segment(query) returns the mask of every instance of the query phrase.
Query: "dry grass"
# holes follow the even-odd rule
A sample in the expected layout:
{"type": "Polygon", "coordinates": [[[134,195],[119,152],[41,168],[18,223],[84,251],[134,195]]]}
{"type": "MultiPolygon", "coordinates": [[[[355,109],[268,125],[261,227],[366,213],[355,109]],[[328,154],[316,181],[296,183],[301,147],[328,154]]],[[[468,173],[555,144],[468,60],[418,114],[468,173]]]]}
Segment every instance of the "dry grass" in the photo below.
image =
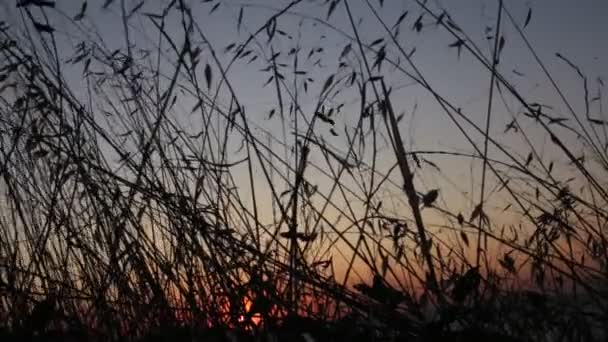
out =
{"type": "Polygon", "coordinates": [[[281,4],[256,26],[246,26],[247,13],[257,5],[176,0],[163,3],[163,11],[147,12],[146,2],[107,1],[104,7],[116,13],[123,30],[124,47],[114,50],[90,24],[86,2],[69,21],[68,29],[57,30],[52,21],[65,15],[49,1],[18,1],[22,26],[0,26],[0,204],[0,325],[3,338],[123,340],[294,340],[342,340],[353,338],[372,340],[468,340],[472,336],[521,341],[587,341],[605,338],[607,257],[606,228],[608,194],[604,180],[608,169],[606,121],[592,114],[603,100],[601,79],[591,86],[582,70],[562,54],[556,56],[581,79],[584,99],[569,100],[537,54],[525,31],[533,18],[531,10],[523,20],[515,20],[507,4],[497,0],[496,21],[488,32],[489,55],[447,13],[416,0],[408,11],[390,22],[382,15],[382,2],[355,1],[381,30],[378,40],[363,36],[350,0],[319,2],[315,17],[297,11],[308,4],[299,0],[281,4]],[[455,50],[453,63],[466,58],[489,76],[486,116],[474,119],[427,80],[411,48],[405,47],[400,36],[422,37],[438,31],[452,38],[443,44],[455,50]],[[432,99],[442,117],[468,145],[469,150],[419,150],[409,144],[396,85],[405,80],[432,99]],[[528,50],[567,111],[559,118],[547,105],[520,93],[501,67],[508,45],[502,33],[507,27],[528,50]],[[235,14],[235,26],[245,39],[216,48],[193,13],[199,7],[212,13],[228,6],[235,14]],[[272,109],[264,114],[241,98],[232,69],[253,71],[262,68],[259,87],[271,93],[272,109]],[[333,74],[322,64],[336,57],[321,45],[304,48],[307,30],[299,26],[281,26],[293,18],[318,25],[344,39],[333,74]],[[469,207],[450,204],[450,170],[441,170],[436,159],[461,161],[481,172],[470,175],[469,207]],[[505,136],[516,136],[524,145],[512,146],[494,134],[498,98],[521,109],[506,127],[505,136]],[[536,143],[538,135],[550,141],[551,160],[547,159],[536,143]],[[134,39],[143,22],[152,43],[134,39]],[[72,35],[77,35],[74,51],[64,49],[72,35]],[[331,23],[340,16],[349,32],[331,23]],[[359,106],[359,113],[343,114],[359,106]]]}

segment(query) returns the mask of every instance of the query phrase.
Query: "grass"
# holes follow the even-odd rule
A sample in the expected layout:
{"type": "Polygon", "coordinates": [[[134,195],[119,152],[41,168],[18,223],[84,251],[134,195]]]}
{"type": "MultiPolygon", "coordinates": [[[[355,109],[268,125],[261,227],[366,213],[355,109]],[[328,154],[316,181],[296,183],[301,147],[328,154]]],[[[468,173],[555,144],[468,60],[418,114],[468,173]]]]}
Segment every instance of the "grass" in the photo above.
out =
{"type": "Polygon", "coordinates": [[[608,193],[604,181],[608,168],[606,122],[601,111],[603,80],[592,84],[581,68],[560,53],[555,57],[582,82],[582,100],[569,98],[525,34],[533,13],[516,20],[507,2],[495,1],[496,18],[487,32],[488,49],[481,48],[446,11],[422,1],[412,1],[408,11],[389,21],[382,2],[335,0],[315,4],[310,15],[304,1],[282,2],[280,9],[225,1],[195,2],[172,0],[153,11],[147,2],[107,1],[103,11],[114,14],[124,34],[116,50],[92,24],[92,5],[85,2],[76,14],[65,13],[51,1],[18,1],[19,24],[0,23],[0,158],[2,215],[0,219],[0,332],[5,339],[138,340],[342,340],[409,341],[466,340],[476,337],[509,341],[588,341],[605,339],[607,254],[606,227],[608,193]],[[475,117],[427,78],[413,49],[402,42],[404,34],[416,39],[439,32],[445,35],[441,44],[454,51],[454,67],[464,58],[487,76],[485,115],[475,117]],[[413,86],[439,109],[443,125],[450,125],[468,148],[420,149],[412,142],[405,123],[400,98],[413,86]],[[507,73],[509,43],[516,38],[526,49],[561,103],[542,103],[520,90],[507,73]],[[234,26],[243,38],[216,47],[196,13],[233,12],[234,26]],[[248,102],[236,75],[258,74],[260,91],[273,102],[268,113],[248,102]],[[338,58],[322,46],[310,45],[305,26],[313,23],[342,38],[338,58]],[[469,192],[458,198],[457,167],[440,168],[449,162],[470,166],[469,192]],[[381,31],[374,39],[357,20],[361,11],[381,31]],[[498,109],[511,115],[502,136],[496,135],[498,109]],[[247,22],[247,12],[267,9],[268,16],[247,22]],[[548,149],[539,149],[538,136],[549,142],[548,149]],[[52,21],[62,18],[67,25],[59,30],[52,21]],[[296,17],[300,25],[284,24],[296,17]]]}

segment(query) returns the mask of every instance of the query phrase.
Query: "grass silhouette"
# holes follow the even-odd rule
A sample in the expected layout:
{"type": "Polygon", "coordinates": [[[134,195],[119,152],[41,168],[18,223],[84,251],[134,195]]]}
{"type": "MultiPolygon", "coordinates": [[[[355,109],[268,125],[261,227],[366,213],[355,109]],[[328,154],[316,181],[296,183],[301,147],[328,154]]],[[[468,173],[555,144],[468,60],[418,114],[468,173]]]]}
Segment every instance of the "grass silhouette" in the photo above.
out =
{"type": "Polygon", "coordinates": [[[69,15],[54,1],[16,1],[19,25],[0,24],[0,211],[0,335],[2,340],[197,341],[448,341],[589,341],[606,339],[607,192],[604,180],[608,169],[606,122],[601,111],[603,80],[592,85],[583,70],[562,53],[555,57],[582,82],[582,110],[578,110],[541,59],[525,31],[535,19],[531,8],[521,20],[514,17],[509,3],[496,1],[496,19],[484,32],[489,49],[482,48],[444,8],[415,0],[405,12],[386,15],[384,1],[279,2],[280,7],[225,1],[166,1],[153,10],[149,2],[106,1],[99,10],[84,1],[69,15]],[[454,55],[454,68],[464,59],[488,75],[485,115],[476,118],[426,77],[414,47],[405,48],[402,37],[416,39],[439,32],[448,36],[440,44],[454,55]],[[403,80],[429,98],[469,150],[416,148],[406,132],[416,114],[400,113],[403,80]],[[542,103],[510,81],[508,49],[516,39],[532,57],[562,104],[542,103]],[[197,14],[217,15],[224,10],[234,14],[234,27],[242,38],[216,47],[197,14]],[[124,47],[112,48],[93,24],[96,10],[114,14],[115,24],[122,26],[124,47]],[[251,71],[259,92],[273,102],[267,112],[241,93],[251,71]],[[508,118],[503,136],[496,135],[498,99],[521,109],[508,118]],[[470,165],[470,189],[463,200],[452,190],[464,185],[449,179],[463,165],[470,165]],[[323,46],[324,37],[309,36],[308,24],[340,37],[341,47],[323,46]],[[373,38],[358,18],[361,11],[381,32],[373,38]],[[539,135],[550,145],[551,155],[538,146],[539,135]],[[267,16],[248,19],[255,10],[264,10],[267,16]],[[440,158],[456,161],[444,170],[440,158]]]}

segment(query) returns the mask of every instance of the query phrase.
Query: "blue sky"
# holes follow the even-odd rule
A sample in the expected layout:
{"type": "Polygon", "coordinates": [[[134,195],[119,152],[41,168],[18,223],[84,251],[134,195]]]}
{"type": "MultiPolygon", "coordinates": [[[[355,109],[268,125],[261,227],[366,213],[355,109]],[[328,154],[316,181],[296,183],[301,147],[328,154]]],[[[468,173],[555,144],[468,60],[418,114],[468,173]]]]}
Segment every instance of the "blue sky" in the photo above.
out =
{"type": "MultiPolygon", "coordinates": [[[[591,92],[597,89],[597,77],[605,78],[608,71],[608,37],[608,22],[604,19],[608,14],[608,2],[600,0],[571,1],[567,0],[521,1],[505,1],[506,7],[521,26],[528,11],[532,9],[531,21],[524,31],[540,58],[573,104],[581,105],[581,84],[574,71],[554,55],[559,52],[581,68],[588,78],[591,92]]],[[[430,83],[444,96],[463,109],[471,119],[481,125],[485,118],[489,74],[465,51],[459,59],[454,49],[447,46],[455,40],[443,30],[437,29],[428,16],[423,19],[425,26],[420,34],[410,28],[421,11],[413,1],[385,1],[381,9],[378,1],[350,0],[350,5],[362,39],[368,43],[378,38],[388,38],[367,5],[373,6],[390,27],[405,9],[410,12],[401,25],[400,42],[406,50],[417,49],[413,61],[430,83]]],[[[305,0],[277,21],[277,27],[294,36],[293,40],[282,39],[272,43],[275,51],[287,51],[298,43],[304,52],[315,47],[323,47],[322,68],[311,66],[313,60],[301,62],[303,68],[309,68],[316,85],[310,96],[300,99],[304,109],[310,111],[316,104],[318,91],[324,79],[337,70],[338,56],[346,44],[352,43],[343,35],[313,19],[325,20],[329,5],[324,1],[305,0]]],[[[394,91],[396,111],[406,113],[401,127],[411,148],[472,150],[425,90],[411,85],[394,91]]],[[[290,1],[216,1],[209,2],[191,1],[197,22],[218,52],[232,42],[242,42],[274,13],[290,1]],[[236,23],[241,8],[244,14],[241,31],[237,34],[236,23]],[[222,3],[212,15],[208,13],[218,3],[222,3]]],[[[503,21],[503,33],[506,43],[499,69],[530,101],[552,104],[560,116],[566,110],[511,24],[503,21]],[[525,77],[514,74],[513,69],[525,77]]],[[[260,87],[268,76],[257,71],[266,65],[257,61],[251,64],[237,63],[228,75],[252,121],[273,132],[279,129],[278,122],[264,120],[271,109],[276,107],[276,96],[273,87],[260,87]]],[[[444,7],[454,20],[489,57],[491,42],[487,42],[485,28],[495,26],[498,1],[476,0],[446,1],[435,0],[426,2],[434,11],[444,7]]],[[[116,0],[104,11],[100,1],[89,1],[83,26],[97,30],[111,49],[125,47],[123,26],[120,17],[120,1],[116,0]]],[[[80,10],[82,1],[60,0],[56,2],[58,11],[49,15],[66,53],[79,42],[78,36],[82,34],[68,20],[80,10]]],[[[518,139],[502,135],[505,125],[519,109],[514,101],[507,101],[507,108],[501,101],[497,101],[491,130],[515,148],[518,139]]],[[[144,16],[135,16],[129,21],[133,41],[140,47],[153,47],[158,36],[144,16]]],[[[340,1],[328,22],[348,35],[353,35],[346,13],[344,3],[340,1]]],[[[406,76],[385,66],[382,71],[394,87],[412,84],[406,76]]],[[[21,17],[6,1],[0,19],[20,26],[21,17]]],[[[168,1],[147,0],[139,12],[159,13],[168,1]]],[[[345,109],[357,112],[358,108],[356,96],[344,96],[345,109]]],[[[337,124],[353,126],[358,116],[342,114],[337,124]]],[[[257,52],[270,53],[262,38],[257,52]]],[[[124,1],[127,11],[137,5],[140,1],[124,1]]],[[[396,58],[397,51],[389,46],[389,58],[396,58]]],[[[186,111],[191,106],[185,98],[180,104],[186,111]]],[[[279,60],[287,63],[292,61],[284,54],[279,60]]],[[[344,142],[337,138],[332,143],[339,147],[344,142]]],[[[227,63],[230,55],[221,55],[222,62],[227,63]]],[[[80,81],[79,74],[73,73],[74,82],[80,81]]],[[[175,35],[179,40],[180,32],[175,25],[175,35]]],[[[324,136],[331,138],[325,129],[324,136]]]]}
{"type": "MultiPolygon", "coordinates": [[[[581,68],[588,78],[591,93],[598,89],[597,77],[605,78],[608,71],[606,60],[608,53],[608,22],[604,19],[608,14],[608,2],[599,0],[570,1],[566,0],[505,1],[505,5],[518,24],[522,25],[530,8],[532,12],[530,23],[524,30],[535,51],[577,109],[581,109],[581,84],[574,71],[554,55],[559,52],[581,68]]],[[[371,13],[370,4],[390,27],[406,9],[410,12],[402,23],[399,41],[407,51],[417,48],[413,61],[432,86],[441,94],[463,110],[471,120],[483,126],[488,98],[489,72],[481,67],[465,50],[459,59],[456,50],[447,46],[455,40],[442,29],[438,29],[428,16],[423,19],[424,27],[421,33],[412,31],[412,24],[421,12],[413,1],[385,1],[381,9],[378,1],[350,0],[349,4],[363,41],[368,42],[388,36],[371,13]]],[[[345,45],[353,42],[343,35],[353,35],[343,2],[339,2],[330,18],[326,20],[329,5],[324,1],[305,0],[295,6],[277,22],[277,28],[289,33],[294,39],[273,40],[272,48],[284,53],[278,60],[287,63],[293,62],[284,52],[297,45],[302,48],[301,66],[316,81],[307,97],[299,89],[301,107],[309,117],[317,102],[319,89],[324,79],[337,71],[339,55],[345,45]],[[312,65],[317,57],[307,60],[303,57],[310,48],[323,47],[322,68],[312,65]],[[342,31],[337,32],[322,22],[325,22],[342,31]]],[[[425,90],[415,85],[404,75],[385,65],[381,72],[396,90],[393,94],[396,111],[406,115],[400,126],[409,149],[438,149],[473,152],[472,148],[425,90]]],[[[262,25],[270,15],[287,5],[290,1],[232,1],[192,2],[194,16],[224,64],[232,56],[221,53],[224,47],[233,42],[242,42],[262,25]],[[240,32],[236,31],[236,21],[243,8],[243,20],[240,32]],[[217,10],[210,14],[211,9],[219,3],[217,10]]],[[[566,115],[566,110],[510,22],[505,19],[502,32],[506,42],[499,69],[530,101],[551,104],[557,116],[566,115]]],[[[237,63],[228,74],[240,100],[246,107],[250,120],[278,137],[280,128],[278,120],[264,120],[277,103],[274,87],[261,87],[269,75],[258,72],[266,65],[261,59],[251,64],[237,63]]],[[[486,28],[495,26],[498,1],[476,0],[446,1],[427,1],[427,5],[438,13],[442,7],[480,48],[486,56],[490,56],[491,44],[486,38],[486,28]]],[[[116,0],[106,9],[101,9],[101,2],[89,2],[85,18],[81,25],[98,31],[110,50],[125,47],[124,32],[120,16],[120,1],[116,0]]],[[[70,23],[69,18],[77,14],[83,2],[59,0],[57,4],[58,12],[50,12],[50,20],[55,27],[66,57],[84,33],[70,23]]],[[[491,133],[524,157],[528,152],[517,137],[503,134],[505,126],[521,108],[514,100],[504,102],[495,99],[491,133]]],[[[135,16],[129,21],[132,41],[139,47],[153,48],[158,35],[144,16],[135,16]]],[[[336,131],[342,133],[344,127],[353,127],[358,117],[357,94],[347,92],[335,101],[345,101],[344,113],[337,119],[336,131]]],[[[440,165],[446,165],[454,171],[450,175],[455,183],[466,184],[462,179],[476,178],[469,161],[435,160],[440,165]]],[[[169,2],[157,0],[147,0],[138,12],[158,13],[169,2]]],[[[20,17],[13,7],[5,2],[2,20],[19,25],[20,17]]],[[[326,128],[319,133],[338,149],[345,146],[343,136],[334,139],[326,128]]],[[[262,36],[258,45],[251,45],[259,54],[271,54],[262,36]]],[[[176,39],[180,40],[179,17],[171,21],[176,39]]],[[[186,98],[178,103],[187,113],[194,103],[186,98]]],[[[537,143],[542,150],[547,143],[546,138],[539,135],[537,143]]],[[[127,12],[140,1],[124,1],[127,12]]],[[[389,45],[389,58],[396,59],[398,51],[389,45]]],[[[75,72],[67,75],[78,83],[80,74],[75,72]]],[[[431,176],[428,187],[439,180],[431,176]]],[[[196,118],[189,118],[189,124],[196,126],[196,118]]],[[[202,58],[207,62],[209,55],[205,51],[202,58]]],[[[411,70],[402,59],[402,64],[407,70],[411,70]]]]}

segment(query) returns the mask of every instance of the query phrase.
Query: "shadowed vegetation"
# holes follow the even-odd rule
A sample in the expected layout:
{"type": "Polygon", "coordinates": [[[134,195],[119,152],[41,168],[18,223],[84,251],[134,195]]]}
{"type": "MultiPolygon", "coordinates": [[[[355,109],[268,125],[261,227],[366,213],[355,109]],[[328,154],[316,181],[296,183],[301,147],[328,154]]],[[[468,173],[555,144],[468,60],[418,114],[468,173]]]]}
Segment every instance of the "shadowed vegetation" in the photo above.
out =
{"type": "Polygon", "coordinates": [[[604,85],[601,77],[589,76],[564,52],[553,56],[571,80],[565,90],[547,67],[525,32],[534,22],[534,12],[513,13],[509,2],[492,1],[493,17],[483,32],[470,35],[447,10],[423,1],[408,1],[402,13],[388,13],[385,1],[358,0],[238,2],[234,1],[129,1],[81,2],[71,14],[54,1],[20,0],[10,5],[18,16],[0,23],[0,330],[2,339],[233,341],[340,341],[351,339],[374,341],[461,341],[479,338],[497,341],[588,341],[606,339],[607,298],[608,134],[602,106],[604,85]],[[433,82],[414,43],[449,56],[451,68],[476,70],[487,86],[472,92],[483,99],[480,107],[467,107],[466,99],[433,82]],[[526,76],[517,66],[509,46],[519,44],[543,79],[552,103],[526,92],[526,76]],[[210,22],[219,16],[232,22],[235,40],[217,42],[210,22]],[[112,17],[120,38],[94,24],[95,12],[112,17]],[[432,127],[416,127],[418,112],[433,116],[432,127]],[[447,135],[459,142],[444,148],[434,143],[447,135]]]}

